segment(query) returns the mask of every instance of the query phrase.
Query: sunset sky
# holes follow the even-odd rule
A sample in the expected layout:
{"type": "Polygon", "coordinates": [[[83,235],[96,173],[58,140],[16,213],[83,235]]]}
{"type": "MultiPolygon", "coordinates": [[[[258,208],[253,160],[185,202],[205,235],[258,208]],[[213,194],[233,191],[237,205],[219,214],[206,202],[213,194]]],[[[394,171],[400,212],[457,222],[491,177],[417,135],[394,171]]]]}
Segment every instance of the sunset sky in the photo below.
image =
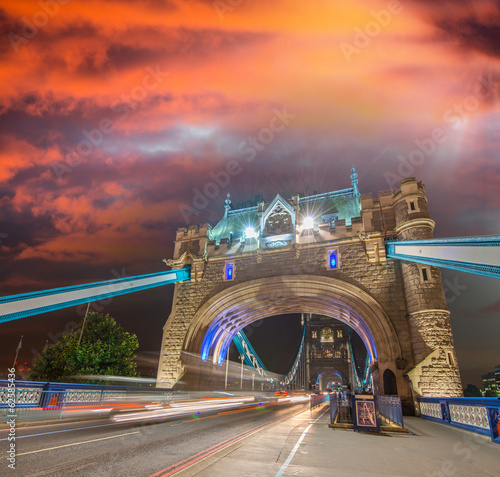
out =
{"type": "MultiPolygon", "coordinates": [[[[320,0],[204,0],[6,0],[0,8],[0,85],[0,296],[164,270],[162,259],[171,257],[175,228],[192,223],[217,222],[222,215],[225,197],[229,191],[234,205],[261,194],[269,201],[277,194],[324,192],[349,187],[350,168],[356,166],[361,193],[392,188],[404,177],[413,175],[424,182],[438,237],[500,233],[500,7],[497,1],[359,0],[348,2],[320,0]],[[214,190],[207,185],[234,160],[230,183],[214,190]],[[262,132],[272,124],[276,130],[271,137],[262,132]]],[[[500,364],[500,281],[454,272],[443,272],[463,382],[480,384],[480,376],[500,364]]],[[[150,357],[153,368],[160,347],[162,327],[171,307],[172,287],[114,299],[99,310],[111,313],[127,330],[138,333],[141,357],[150,357]]],[[[29,361],[66,326],[81,319],[82,309],[70,309],[0,325],[2,370],[11,365],[20,336],[25,334],[20,361],[29,361]]]]}

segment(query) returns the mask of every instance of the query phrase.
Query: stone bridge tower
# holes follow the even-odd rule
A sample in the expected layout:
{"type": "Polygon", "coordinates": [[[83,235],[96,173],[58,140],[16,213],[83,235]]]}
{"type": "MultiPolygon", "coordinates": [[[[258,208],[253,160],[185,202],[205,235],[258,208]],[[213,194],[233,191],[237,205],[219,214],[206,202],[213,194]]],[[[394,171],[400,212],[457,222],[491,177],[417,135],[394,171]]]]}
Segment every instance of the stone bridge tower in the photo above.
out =
{"type": "Polygon", "coordinates": [[[350,326],[363,340],[372,363],[374,393],[383,394],[385,377],[390,375],[398,392],[409,406],[415,394],[425,396],[458,396],[462,394],[460,378],[440,272],[437,268],[388,259],[385,252],[385,239],[409,240],[432,237],[434,224],[429,216],[424,186],[413,177],[401,181],[401,189],[381,192],[376,199],[370,194],[359,195],[357,173],[352,169],[351,188],[310,196],[285,198],[278,194],[271,202],[234,210],[228,196],[223,217],[213,228],[208,224],[177,229],[173,259],[166,261],[173,268],[191,265],[191,281],[176,283],[172,311],[165,324],[158,373],[158,386],[172,386],[179,380],[188,378],[190,357],[200,356],[215,374],[220,368],[234,335],[241,329],[254,321],[277,314],[308,313],[334,318],[350,326]]]}

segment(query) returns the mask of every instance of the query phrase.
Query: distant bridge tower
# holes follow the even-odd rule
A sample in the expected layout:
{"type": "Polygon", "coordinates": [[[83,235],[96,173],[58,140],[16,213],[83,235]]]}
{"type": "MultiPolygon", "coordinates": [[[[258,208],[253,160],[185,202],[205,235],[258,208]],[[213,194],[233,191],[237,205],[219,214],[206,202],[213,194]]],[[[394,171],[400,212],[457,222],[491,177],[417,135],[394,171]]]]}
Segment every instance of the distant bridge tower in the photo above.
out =
{"type": "Polygon", "coordinates": [[[412,406],[412,395],[435,396],[461,396],[460,378],[440,273],[438,269],[386,257],[385,240],[431,238],[434,223],[429,217],[424,186],[413,178],[402,180],[400,190],[383,191],[378,197],[359,193],[357,175],[353,169],[350,188],[311,196],[285,198],[278,194],[273,200],[242,209],[231,209],[231,200],[227,198],[223,218],[212,228],[209,224],[178,229],[173,259],[166,262],[175,269],[191,264],[191,281],[176,283],[172,311],[165,325],[158,371],[158,385],[172,386],[179,380],[203,386],[209,382],[216,387],[231,341],[238,331],[255,321],[278,314],[305,313],[337,319],[350,327],[363,341],[370,359],[374,393],[400,394],[406,406],[412,406]],[[203,372],[219,377],[204,380],[189,363],[197,355],[204,364],[203,372]]]}

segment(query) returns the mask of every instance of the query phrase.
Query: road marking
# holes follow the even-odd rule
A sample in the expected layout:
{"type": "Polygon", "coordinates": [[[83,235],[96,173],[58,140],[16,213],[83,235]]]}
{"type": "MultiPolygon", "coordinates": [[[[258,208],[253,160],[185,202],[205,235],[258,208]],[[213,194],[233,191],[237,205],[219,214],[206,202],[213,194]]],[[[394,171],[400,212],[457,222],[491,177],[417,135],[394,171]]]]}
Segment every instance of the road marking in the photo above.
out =
{"type": "Polygon", "coordinates": [[[195,464],[196,463],[205,459],[216,453],[225,449],[231,445],[264,429],[276,423],[288,418],[288,416],[284,416],[265,424],[246,431],[232,438],[230,438],[198,453],[149,476],[150,477],[157,477],[161,475],[161,477],[167,477],[175,474],[195,464]]]}
{"type": "MultiPolygon", "coordinates": [[[[57,433],[61,433],[74,431],[81,430],[91,429],[103,427],[113,426],[121,424],[122,423],[112,423],[110,424],[106,424],[95,426],[90,426],[60,430],[36,434],[20,436],[16,436],[16,439],[35,437],[40,436],[53,434],[57,433]]],[[[9,439],[7,438],[2,438],[4,439],[0,439],[0,441],[4,441],[9,439]]],[[[68,425],[72,423],[70,423],[65,423],[65,425],[68,425]]],[[[23,431],[23,428],[19,429],[23,431]]],[[[55,424],[58,425],[60,424],[55,424]]],[[[43,426],[38,426],[41,427],[43,426]]]]}
{"type": "Polygon", "coordinates": [[[299,439],[285,462],[276,475],[276,477],[282,477],[285,471],[293,458],[301,443],[304,438],[311,427],[329,410],[327,409],[312,423],[306,428],[299,439]]]}
{"type": "Polygon", "coordinates": [[[87,443],[100,441],[109,439],[116,438],[128,435],[140,433],[140,431],[136,431],[134,432],[126,433],[118,435],[95,439],[81,442],[63,445],[50,448],[44,449],[28,452],[17,454],[19,456],[32,454],[42,452],[58,449],[72,446],[85,444],[87,443]]]}

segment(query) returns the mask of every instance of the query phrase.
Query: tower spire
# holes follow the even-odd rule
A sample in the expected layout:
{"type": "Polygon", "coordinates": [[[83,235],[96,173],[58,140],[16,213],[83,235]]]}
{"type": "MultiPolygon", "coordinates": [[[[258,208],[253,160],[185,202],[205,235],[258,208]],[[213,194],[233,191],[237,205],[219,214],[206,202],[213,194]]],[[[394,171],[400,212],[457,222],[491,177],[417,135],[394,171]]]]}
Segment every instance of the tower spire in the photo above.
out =
{"type": "Polygon", "coordinates": [[[357,177],[358,179],[358,175],[356,172],[355,167],[352,167],[351,171],[352,173],[350,177],[351,179],[352,185],[354,192],[355,195],[359,195],[358,182],[357,177]]]}
{"type": "Polygon", "coordinates": [[[227,199],[225,201],[225,207],[224,205],[225,210],[224,217],[227,217],[228,213],[230,209],[231,202],[230,197],[230,193],[227,194],[227,199]]]}

